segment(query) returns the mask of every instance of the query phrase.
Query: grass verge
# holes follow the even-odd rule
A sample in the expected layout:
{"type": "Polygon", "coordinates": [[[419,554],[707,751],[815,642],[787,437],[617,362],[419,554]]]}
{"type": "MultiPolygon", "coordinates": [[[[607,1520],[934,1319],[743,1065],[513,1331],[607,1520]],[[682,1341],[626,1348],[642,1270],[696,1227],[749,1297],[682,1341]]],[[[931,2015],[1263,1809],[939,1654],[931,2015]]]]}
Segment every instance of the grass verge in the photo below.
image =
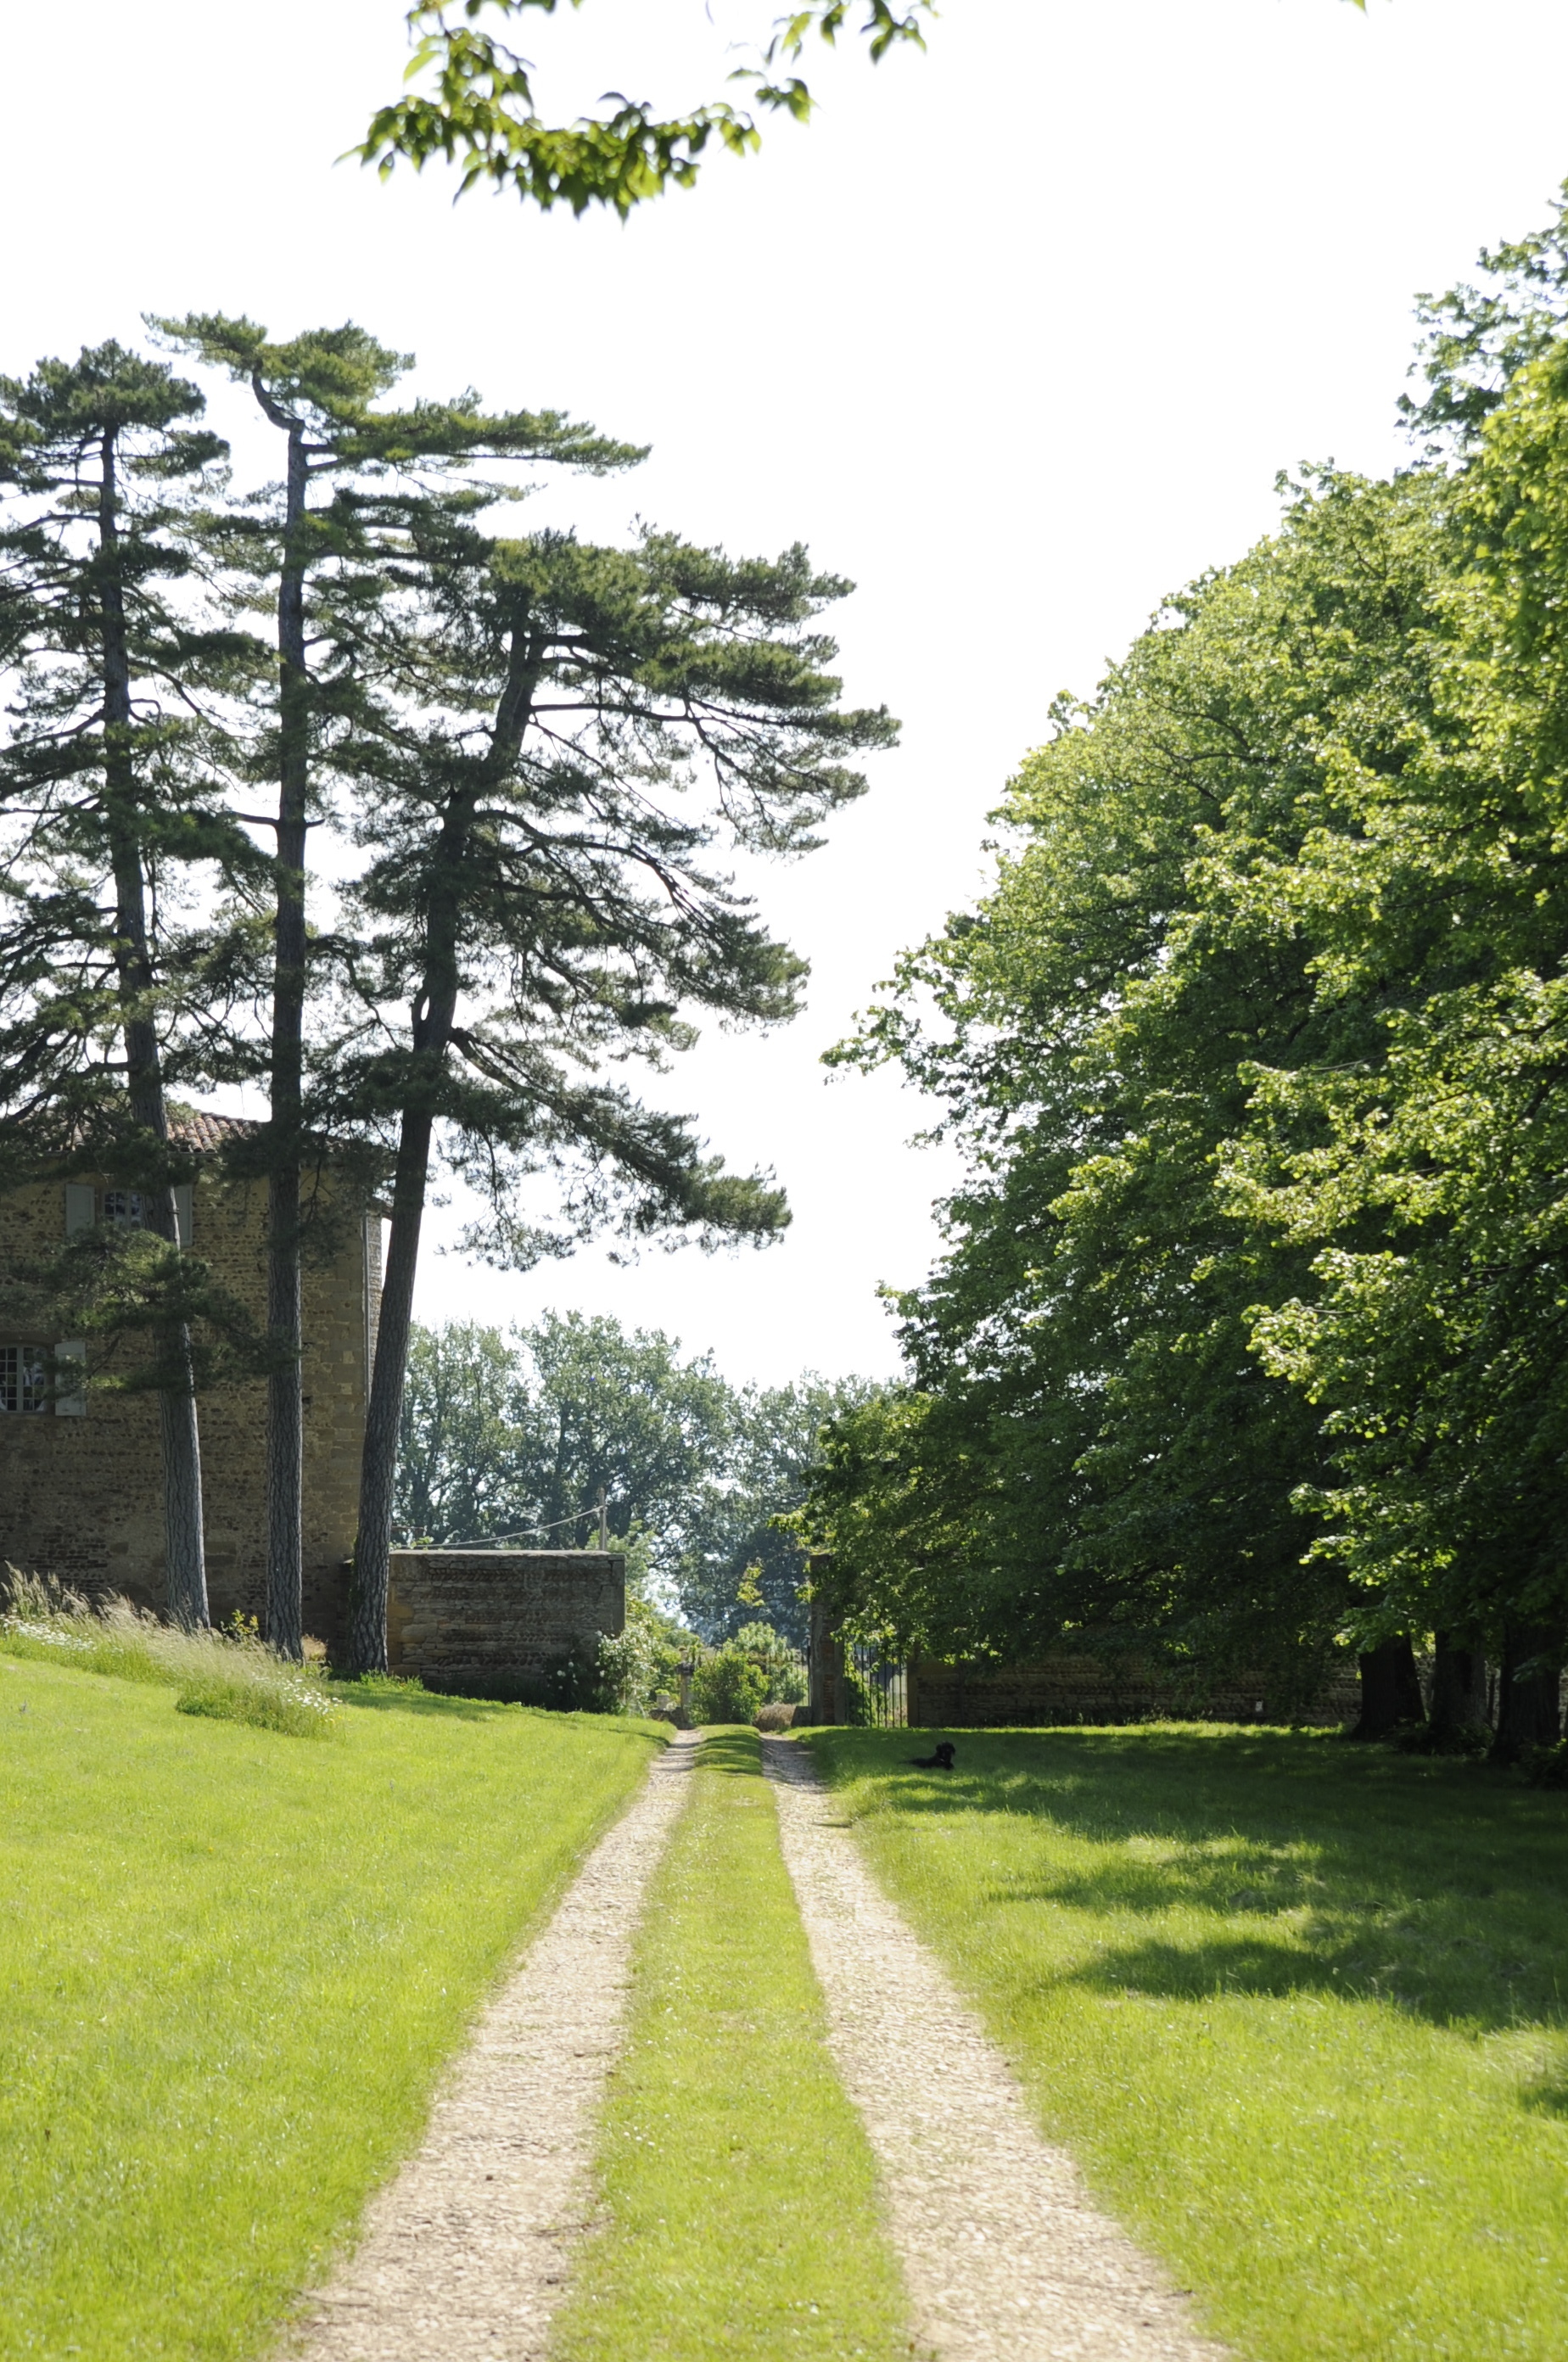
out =
{"type": "Polygon", "coordinates": [[[551,2343],[554,2362],[836,2362],[850,2356],[888,2362],[911,2351],[902,2284],[880,2222],[869,2147],[825,2053],[823,2009],[778,1843],[776,1814],[755,1732],[726,1729],[704,1738],[692,1796],[657,1878],[637,1948],[628,2049],[613,2079],[601,2131],[599,2173],[608,2220],[582,2251],[551,2343]]]}
{"type": "Polygon", "coordinates": [[[548,1907],[583,1851],[635,1787],[659,1739],[650,1728],[606,1717],[567,1717],[382,1688],[344,1692],[339,1745],[301,1748],[239,1723],[178,1716],[166,1689],[0,1653],[0,2357],[226,2362],[263,2350],[296,2290],[317,2280],[371,2189],[416,2139],[436,2075],[523,1934],[548,1907]]]}
{"type": "Polygon", "coordinates": [[[809,1738],[887,1886],[971,1993],[1025,2081],[1045,2129],[1074,2147],[1099,2196],[1198,2293],[1210,2322],[1257,2362],[1471,2362],[1500,2356],[1558,2362],[1568,2310],[1568,2047],[1561,1987],[1568,1933],[1568,1818],[1562,1797],[1527,1794],[1479,1767],[1279,1734],[1156,1727],[1141,1730],[955,1734],[958,1768],[947,1778],[910,1768],[915,1732],[823,1732],[809,1738]]]}
{"type": "Polygon", "coordinates": [[[232,1720],[296,1737],[323,1738],[337,1729],[336,1700],[327,1688],[323,1667],[282,1661],[251,1632],[182,1629],[117,1599],[94,1609],[83,1598],[6,1567],[0,1616],[0,1650],[7,1655],[177,1689],[176,1710],[209,1718],[232,1720]]]}

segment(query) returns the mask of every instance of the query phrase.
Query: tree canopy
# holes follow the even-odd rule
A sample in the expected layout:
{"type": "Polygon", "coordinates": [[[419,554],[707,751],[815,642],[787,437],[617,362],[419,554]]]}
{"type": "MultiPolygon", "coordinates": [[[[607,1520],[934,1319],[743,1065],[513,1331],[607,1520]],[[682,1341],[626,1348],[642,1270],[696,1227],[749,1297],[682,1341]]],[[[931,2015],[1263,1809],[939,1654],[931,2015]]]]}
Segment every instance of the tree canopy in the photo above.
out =
{"type": "MultiPolygon", "coordinates": [[[[384,1661],[386,1565],[414,1281],[433,1164],[474,1183],[482,1212],[470,1242],[500,1265],[524,1266],[610,1228],[627,1240],[768,1241],[789,1220],[773,1175],[728,1171],[690,1115],[646,1103],[627,1074],[667,1068],[706,1021],[766,1028],[796,1012],[806,970],[731,872],[734,854],[800,857],[867,783],[859,759],[897,741],[886,710],[845,707],[823,616],[853,587],[791,546],[774,557],[739,557],[642,524],[624,544],[592,544],[564,529],[519,534],[494,468],[512,460],[605,473],[644,455],[550,412],[486,413],[474,394],[398,408],[389,399],[410,363],[351,323],[278,341],[251,321],[217,315],[155,324],[164,338],[248,385],[285,446],[282,481],[248,495],[219,466],[195,387],[116,347],[0,386],[0,480],[16,487],[15,516],[0,517],[0,637],[14,695],[0,775],[13,873],[0,913],[0,1151],[83,1157],[106,1123],[128,1180],[145,1172],[166,1199],[174,1403],[189,1427],[191,1597],[200,1598],[200,1521],[188,1324],[194,1269],[177,1261],[171,1187],[182,1173],[163,1112],[162,1082],[266,1085],[269,1120],[232,1129],[228,1171],[268,1185],[268,1639],[287,1654],[301,1648],[301,1267],[387,1186],[391,1220],[362,1468],[349,1651],[362,1670],[384,1661]],[[337,839],[326,864],[309,849],[323,830],[337,839]]],[[[250,1342],[215,1298],[230,1363],[250,1342]]]]}
{"type": "Polygon", "coordinates": [[[1562,212],[1544,234],[1485,258],[1485,281],[1428,305],[1421,394],[1406,405],[1422,456],[1386,482],[1319,469],[1288,487],[1279,531],[1172,601],[1089,701],[1063,701],[998,814],[1007,834],[993,893],[913,955],[843,1059],[900,1061],[966,1149],[969,1178],[947,1208],[948,1248],[933,1277],[900,1303],[913,1385],[837,1423],[803,1528],[833,1549],[839,1602],[869,1627],[964,1653],[1069,1642],[1310,1662],[1339,1636],[1367,1649],[1416,1631],[1485,1646],[1508,1665],[1507,1710],[1555,1679],[1568,1628],[1564,1198],[1564,597],[1568,560],[1568,250],[1562,212]]]}
{"type": "Polygon", "coordinates": [[[876,1391],[866,1380],[825,1381],[810,1372],[778,1387],[733,1386],[704,1354],[688,1356],[661,1330],[628,1330],[610,1317],[551,1313],[510,1333],[462,1321],[413,1330],[400,1435],[396,1521],[402,1533],[440,1543],[510,1540],[525,1549],[591,1546],[602,1500],[608,1531],[618,1544],[633,1547],[659,1594],[709,1639],[721,1639],[764,1616],[776,1631],[804,1639],[801,1545],[772,1521],[799,1505],[824,1421],[876,1391]]]}

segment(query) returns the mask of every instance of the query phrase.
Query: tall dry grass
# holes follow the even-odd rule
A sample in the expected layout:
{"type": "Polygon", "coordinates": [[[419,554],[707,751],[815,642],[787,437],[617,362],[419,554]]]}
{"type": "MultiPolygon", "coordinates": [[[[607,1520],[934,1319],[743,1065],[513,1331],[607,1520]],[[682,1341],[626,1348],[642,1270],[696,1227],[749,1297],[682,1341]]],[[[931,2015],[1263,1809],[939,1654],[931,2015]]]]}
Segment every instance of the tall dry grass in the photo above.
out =
{"type": "Polygon", "coordinates": [[[76,1670],[175,1688],[176,1711],[237,1721],[294,1736],[325,1737],[337,1720],[337,1707],[316,1666],[298,1666],[276,1656],[252,1631],[237,1625],[221,1630],[186,1628],[162,1621],[120,1596],[95,1603],[53,1580],[7,1565],[0,1587],[0,1649],[12,1655],[69,1665],[76,1670]]]}

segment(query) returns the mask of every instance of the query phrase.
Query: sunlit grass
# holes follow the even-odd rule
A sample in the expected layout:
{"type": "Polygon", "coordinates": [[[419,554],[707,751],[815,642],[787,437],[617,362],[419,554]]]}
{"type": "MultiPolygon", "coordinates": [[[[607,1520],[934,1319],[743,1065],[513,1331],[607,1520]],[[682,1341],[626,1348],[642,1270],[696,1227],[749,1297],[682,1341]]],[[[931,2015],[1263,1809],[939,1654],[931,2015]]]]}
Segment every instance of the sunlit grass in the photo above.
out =
{"type": "Polygon", "coordinates": [[[310,1748],[272,1731],[176,1713],[173,1691],[0,1654],[0,2357],[237,2357],[264,2352],[294,2292],[319,2276],[370,2191],[416,2139],[435,2078],[497,1973],[642,1774],[658,1740],[646,1727],[396,1693],[345,1691],[340,1744],[310,1748]]]}
{"type": "Polygon", "coordinates": [[[178,1710],[199,1716],[246,1723],[289,1736],[317,1738],[335,1734],[340,1724],[322,1665],[288,1663],[265,1646],[252,1629],[189,1629],[167,1623],[119,1598],[94,1607],[76,1595],[7,1566],[0,1585],[0,1651],[9,1656],[178,1689],[178,1710]]]}
{"type": "Polygon", "coordinates": [[[850,2356],[906,2362],[911,2350],[900,2280],[882,2229],[867,2140],[825,2054],[823,2010],[778,1842],[776,1813],[755,1733],[734,1729],[705,1739],[693,1797],[655,1882],[637,1949],[629,2046],[602,2125],[599,2164],[606,2224],[582,2253],[551,2347],[557,2362],[833,2361],[850,2356]]]}
{"type": "Polygon", "coordinates": [[[1518,1789],[1481,1766],[1403,1757],[1307,1736],[1161,1729],[955,1735],[958,1767],[948,1779],[910,1767],[917,1733],[820,1733],[806,1741],[836,1783],[879,1876],[952,1967],[1019,2068],[1043,2125],[1073,2147],[1099,2192],[1198,2294],[1212,2324],[1258,2362],[1522,2356],[1557,2362],[1568,2347],[1568,2043],[1563,2007],[1568,1923],[1568,1802],[1518,1789]]]}

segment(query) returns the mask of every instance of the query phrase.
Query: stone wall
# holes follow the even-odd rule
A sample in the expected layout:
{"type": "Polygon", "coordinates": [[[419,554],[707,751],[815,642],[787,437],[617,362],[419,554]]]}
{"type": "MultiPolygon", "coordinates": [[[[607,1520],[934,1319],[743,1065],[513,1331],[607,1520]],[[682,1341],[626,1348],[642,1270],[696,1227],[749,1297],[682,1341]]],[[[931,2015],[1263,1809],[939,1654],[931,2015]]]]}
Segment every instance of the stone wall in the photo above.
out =
{"type": "Polygon", "coordinates": [[[549,1668],[580,1652],[591,1654],[601,1635],[619,1635],[625,1622],[625,1557],[616,1552],[434,1549],[392,1551],[388,1622],[389,1666],[396,1673],[417,1676],[430,1689],[474,1696],[542,1703],[549,1668]]]}
{"type": "MultiPolygon", "coordinates": [[[[96,1594],[116,1592],[159,1609],[165,1599],[159,1418],[155,1396],[89,1389],[83,1416],[0,1415],[0,1558],[96,1594]]],[[[380,1290],[380,1220],[334,1206],[326,1186],[316,1194],[303,1283],[304,1434],[304,1626],[332,1648],[339,1638],[346,1599],[345,1564],[354,1542],[370,1358],[380,1290]]],[[[199,1403],[210,1599],[215,1620],[260,1611],[264,1583],[264,1385],[223,1385],[203,1394],[199,1403]]],[[[193,1191],[191,1247],[259,1319],[265,1312],[265,1186],[220,1182],[210,1173],[199,1176],[193,1191]]],[[[64,1185],[50,1185],[0,1198],[0,1264],[43,1256],[66,1232],[64,1185]]],[[[103,1190],[105,1176],[81,1175],[72,1186],[103,1190]]],[[[6,1334],[0,1342],[52,1342],[6,1334]]]]}
{"type": "Polygon", "coordinates": [[[929,1728],[1124,1724],[1157,1718],[1247,1723],[1298,1720],[1323,1725],[1354,1720],[1360,1708],[1356,1659],[1351,1654],[1307,1702],[1283,1696],[1264,1674],[1205,1678],[1199,1672],[1180,1680],[1135,1663],[1106,1664],[1093,1659],[1065,1654],[1028,1665],[963,1664],[918,1660],[908,1668],[909,1721],[929,1728]]]}

